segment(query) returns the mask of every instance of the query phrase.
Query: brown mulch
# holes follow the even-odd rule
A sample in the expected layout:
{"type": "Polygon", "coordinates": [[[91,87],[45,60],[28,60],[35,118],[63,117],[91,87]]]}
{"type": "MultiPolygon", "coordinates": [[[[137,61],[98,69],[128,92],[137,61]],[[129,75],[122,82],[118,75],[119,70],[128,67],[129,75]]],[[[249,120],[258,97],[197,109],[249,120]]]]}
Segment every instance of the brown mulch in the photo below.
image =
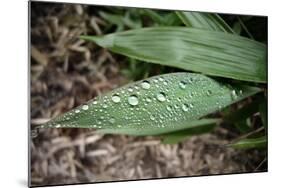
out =
{"type": "MultiPolygon", "coordinates": [[[[264,171],[266,167],[260,165],[264,158],[265,154],[256,150],[242,151],[223,146],[230,142],[233,135],[225,128],[219,127],[210,134],[194,136],[178,144],[172,145],[162,144],[160,139],[156,137],[139,137],[116,135],[101,135],[90,129],[46,129],[40,132],[37,137],[31,140],[31,179],[32,185],[44,185],[86,182],[96,182],[186,176],[264,171]]],[[[97,16],[98,7],[93,7],[67,4],[33,3],[31,13],[31,121],[31,127],[38,125],[81,104],[94,97],[111,90],[130,81],[119,72],[127,64],[123,62],[124,58],[111,53],[92,44],[79,39],[78,35],[85,34],[99,35],[103,33],[103,29],[106,25],[106,21],[97,16]]]]}

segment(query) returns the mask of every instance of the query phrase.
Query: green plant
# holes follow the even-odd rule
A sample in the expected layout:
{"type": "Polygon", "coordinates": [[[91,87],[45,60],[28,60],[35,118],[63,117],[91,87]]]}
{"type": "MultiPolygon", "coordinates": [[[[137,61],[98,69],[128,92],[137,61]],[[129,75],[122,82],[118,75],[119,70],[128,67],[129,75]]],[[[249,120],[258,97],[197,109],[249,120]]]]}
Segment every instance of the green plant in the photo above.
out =
{"type": "MultiPolygon", "coordinates": [[[[103,17],[118,25],[118,32],[102,36],[81,36],[82,39],[94,42],[100,46],[114,52],[140,61],[174,67],[193,72],[170,73],[149,78],[129,84],[98,97],[38,127],[43,128],[95,128],[99,132],[103,133],[136,135],[140,136],[147,135],[161,135],[164,139],[164,143],[175,143],[187,137],[197,134],[209,132],[218,124],[223,121],[235,122],[236,127],[244,134],[253,131],[246,121],[255,113],[260,113],[264,124],[266,124],[266,99],[264,95],[264,88],[267,81],[267,48],[264,44],[245,37],[239,36],[241,29],[231,28],[219,15],[215,14],[188,12],[179,12],[162,15],[153,11],[146,10],[138,14],[149,16],[157,24],[147,28],[141,28],[141,23],[130,22],[131,14],[126,14],[125,18],[111,14],[101,13],[103,17]],[[259,100],[253,100],[231,115],[226,115],[222,118],[202,118],[207,115],[217,111],[248,97],[258,94],[259,100]],[[123,31],[125,26],[135,28],[128,31],[123,31]],[[179,19],[185,26],[179,24],[179,19]]],[[[267,140],[264,134],[251,135],[255,138],[244,138],[230,145],[236,148],[255,148],[266,145],[267,140]]]]}

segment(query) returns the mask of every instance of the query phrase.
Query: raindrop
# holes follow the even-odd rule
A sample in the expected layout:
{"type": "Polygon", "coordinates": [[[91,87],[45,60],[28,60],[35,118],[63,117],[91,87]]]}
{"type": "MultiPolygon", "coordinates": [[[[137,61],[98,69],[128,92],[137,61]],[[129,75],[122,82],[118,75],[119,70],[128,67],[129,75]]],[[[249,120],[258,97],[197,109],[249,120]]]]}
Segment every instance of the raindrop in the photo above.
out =
{"type": "Polygon", "coordinates": [[[182,80],[179,84],[179,85],[181,89],[185,89],[186,87],[186,85],[187,83],[183,81],[182,80]]]}
{"type": "Polygon", "coordinates": [[[62,125],[58,124],[54,126],[57,128],[60,128],[61,126],[62,125]]]}
{"type": "Polygon", "coordinates": [[[147,103],[148,102],[149,102],[153,101],[149,98],[146,98],[147,103]]]}
{"type": "Polygon", "coordinates": [[[159,101],[162,102],[166,100],[166,97],[164,93],[162,92],[161,92],[156,95],[158,96],[156,96],[159,101]]]}
{"type": "Polygon", "coordinates": [[[191,92],[189,95],[190,98],[191,96],[191,99],[194,95],[195,94],[191,92]]]}
{"type": "Polygon", "coordinates": [[[77,109],[76,111],[75,109],[75,113],[79,113],[81,111],[77,109]]]}
{"type": "Polygon", "coordinates": [[[133,89],[132,88],[128,88],[129,93],[130,92],[133,92],[133,89]]]}
{"type": "Polygon", "coordinates": [[[189,108],[188,105],[184,104],[182,106],[182,110],[186,112],[190,109],[189,108]]]}
{"type": "Polygon", "coordinates": [[[93,103],[94,105],[98,103],[97,101],[93,101],[93,103]]]}
{"type": "Polygon", "coordinates": [[[88,110],[89,106],[87,105],[83,105],[82,108],[84,110],[88,110]]]}
{"type": "Polygon", "coordinates": [[[207,94],[209,97],[212,93],[212,91],[210,90],[209,91],[208,89],[207,94]]]}
{"type": "Polygon", "coordinates": [[[242,95],[243,93],[243,91],[241,90],[239,90],[239,94],[242,95]]]}
{"type": "Polygon", "coordinates": [[[112,96],[112,101],[115,103],[119,103],[121,99],[119,96],[115,94],[115,95],[112,96]]]}
{"type": "Polygon", "coordinates": [[[167,106],[167,110],[170,111],[172,110],[172,107],[171,106],[167,106]]]}
{"type": "Polygon", "coordinates": [[[232,89],[231,94],[232,99],[236,99],[237,98],[237,94],[235,90],[233,90],[232,89]]]}
{"type": "Polygon", "coordinates": [[[116,123],[115,122],[115,120],[116,119],[113,118],[109,119],[109,122],[112,124],[116,123]]]}
{"type": "Polygon", "coordinates": [[[150,118],[151,120],[155,120],[155,116],[151,115],[150,118]]]}
{"type": "Polygon", "coordinates": [[[164,85],[168,85],[168,84],[165,80],[163,83],[164,85]]]}
{"type": "Polygon", "coordinates": [[[126,115],[125,119],[128,120],[131,118],[127,116],[126,115]]]}
{"type": "Polygon", "coordinates": [[[108,107],[105,103],[103,106],[103,108],[107,108],[108,107]]]}
{"type": "Polygon", "coordinates": [[[129,96],[128,100],[129,104],[133,106],[137,105],[139,101],[138,100],[137,96],[133,95],[129,96]]]}
{"type": "Polygon", "coordinates": [[[141,83],[141,87],[144,89],[149,89],[150,87],[150,83],[148,81],[144,81],[141,83]]]}
{"type": "Polygon", "coordinates": [[[158,80],[160,81],[164,81],[164,79],[160,77],[158,80]]]}

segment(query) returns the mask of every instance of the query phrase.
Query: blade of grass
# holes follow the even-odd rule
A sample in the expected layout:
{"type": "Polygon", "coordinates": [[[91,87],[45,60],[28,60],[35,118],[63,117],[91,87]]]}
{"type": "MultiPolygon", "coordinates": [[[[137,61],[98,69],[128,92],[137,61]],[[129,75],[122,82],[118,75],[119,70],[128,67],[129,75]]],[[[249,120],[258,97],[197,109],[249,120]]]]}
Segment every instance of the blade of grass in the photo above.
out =
{"type": "Polygon", "coordinates": [[[235,127],[242,133],[246,133],[251,131],[251,129],[249,125],[247,124],[247,120],[243,119],[245,120],[237,121],[239,122],[234,122],[235,127]]]}
{"type": "Polygon", "coordinates": [[[190,135],[195,134],[200,134],[200,131],[203,131],[207,129],[210,130],[210,126],[208,125],[212,124],[211,126],[220,121],[220,119],[203,119],[199,120],[194,120],[187,122],[183,121],[179,123],[182,125],[175,127],[166,127],[160,128],[156,126],[149,129],[144,130],[140,131],[136,131],[135,128],[125,127],[127,128],[111,129],[101,129],[96,131],[100,133],[115,134],[124,134],[137,136],[154,135],[158,135],[165,136],[161,134],[163,134],[167,133],[172,134],[181,135],[190,133],[190,135]],[[205,124],[206,127],[202,128],[205,124]]]}
{"type": "Polygon", "coordinates": [[[258,88],[243,86],[229,86],[201,74],[187,73],[171,73],[153,77],[118,88],[108,93],[98,97],[62,115],[55,118],[38,128],[95,128],[107,133],[117,133],[137,135],[152,135],[175,131],[182,129],[187,128],[188,123],[198,119],[208,114],[221,109],[226,106],[241,100],[260,91],[258,88]]]}
{"type": "Polygon", "coordinates": [[[160,136],[163,138],[162,143],[167,144],[175,144],[184,140],[192,136],[202,134],[211,132],[219,121],[219,119],[218,119],[215,121],[212,120],[214,119],[203,119],[201,120],[197,120],[197,121],[202,123],[197,125],[198,126],[190,127],[188,128],[183,130],[166,134],[160,136]],[[202,121],[203,120],[205,121],[202,121]]]}
{"type": "Polygon", "coordinates": [[[179,27],[156,27],[152,28],[148,28],[133,30],[101,36],[81,36],[82,39],[92,41],[105,48],[117,53],[151,63],[155,63],[203,73],[209,75],[231,78],[240,80],[265,83],[267,81],[266,64],[266,60],[267,50],[265,45],[261,43],[242,37],[236,35],[219,32],[209,31],[191,28],[179,27]]]}
{"type": "Polygon", "coordinates": [[[176,13],[182,21],[186,26],[195,28],[204,29],[212,31],[219,31],[223,32],[230,33],[234,34],[235,33],[232,29],[218,14],[212,13],[208,13],[192,12],[176,11],[176,13]]]}
{"type": "Polygon", "coordinates": [[[163,13],[161,14],[157,11],[149,9],[144,9],[140,10],[141,14],[146,16],[152,19],[156,25],[168,26],[172,26],[176,25],[177,26],[182,24],[181,20],[179,18],[175,12],[163,13]]]}
{"type": "Polygon", "coordinates": [[[249,117],[255,113],[258,112],[259,100],[257,100],[245,105],[241,108],[231,112],[228,113],[230,114],[225,115],[224,118],[225,121],[231,123],[239,122],[239,121],[247,119],[249,117]]]}
{"type": "Polygon", "coordinates": [[[250,33],[248,29],[244,23],[240,18],[239,15],[237,18],[240,24],[249,37],[254,40],[254,38],[252,34],[250,33]]]}
{"type": "Polygon", "coordinates": [[[242,29],[240,24],[238,21],[234,23],[233,27],[233,31],[239,35],[241,34],[242,29]]]}
{"type": "Polygon", "coordinates": [[[264,136],[258,138],[244,139],[243,139],[235,143],[231,144],[227,145],[229,146],[237,149],[249,149],[256,148],[254,149],[259,148],[266,148],[267,144],[267,138],[264,136]]]}
{"type": "Polygon", "coordinates": [[[267,102],[265,97],[264,96],[262,103],[260,103],[259,108],[259,110],[261,117],[264,128],[265,126],[266,132],[267,130],[267,124],[268,120],[267,115],[268,111],[267,113],[267,102]]]}
{"type": "Polygon", "coordinates": [[[136,29],[137,28],[141,28],[142,26],[142,24],[140,20],[136,20],[132,21],[129,14],[123,15],[113,14],[101,11],[100,10],[99,15],[108,22],[114,25],[117,25],[119,29],[120,28],[124,28],[124,26],[128,26],[127,27],[136,29]]]}

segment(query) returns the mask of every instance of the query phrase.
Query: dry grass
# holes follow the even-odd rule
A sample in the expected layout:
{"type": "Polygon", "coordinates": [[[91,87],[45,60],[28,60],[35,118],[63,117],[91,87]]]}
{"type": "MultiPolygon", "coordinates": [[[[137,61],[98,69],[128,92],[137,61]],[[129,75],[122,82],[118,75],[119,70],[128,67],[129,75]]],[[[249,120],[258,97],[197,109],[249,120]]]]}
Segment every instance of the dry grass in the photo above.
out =
{"type": "MultiPolygon", "coordinates": [[[[228,130],[219,128],[211,134],[195,136],[179,144],[173,145],[163,145],[157,137],[138,137],[105,135],[97,134],[91,129],[45,129],[31,142],[31,177],[32,185],[60,184],[84,182],[94,182],[124,180],[157,178],[214,174],[250,172],[256,169],[262,160],[262,153],[254,150],[248,151],[239,151],[222,146],[230,142],[231,135],[228,130]]],[[[37,3],[33,3],[32,7],[31,50],[32,59],[31,64],[31,119],[32,127],[45,122],[54,117],[69,110],[94,97],[122,85],[128,81],[120,72],[121,68],[127,64],[122,64],[123,58],[112,54],[92,44],[86,43],[76,37],[82,34],[102,35],[106,22],[97,16],[95,8],[90,9],[86,6],[74,5],[56,5],[37,3]]]]}

